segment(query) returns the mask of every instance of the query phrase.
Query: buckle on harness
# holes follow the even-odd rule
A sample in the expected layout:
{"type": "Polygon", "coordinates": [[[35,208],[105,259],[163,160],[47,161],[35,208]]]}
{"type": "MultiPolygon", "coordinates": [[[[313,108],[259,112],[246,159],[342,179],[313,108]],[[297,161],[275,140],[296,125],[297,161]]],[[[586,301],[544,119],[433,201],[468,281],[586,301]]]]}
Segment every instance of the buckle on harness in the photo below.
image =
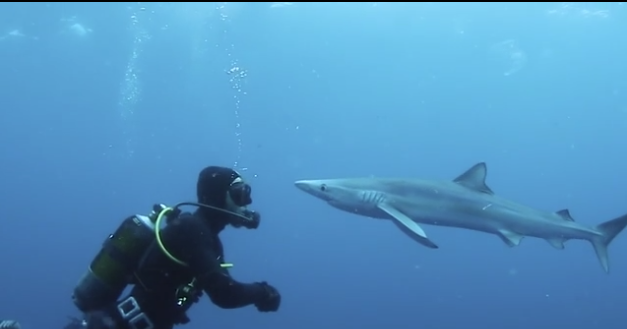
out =
{"type": "Polygon", "coordinates": [[[130,318],[134,317],[136,314],[141,313],[141,309],[134,297],[130,296],[128,298],[118,304],[117,308],[121,315],[124,320],[128,320],[130,318]]]}
{"type": "Polygon", "coordinates": [[[133,296],[129,296],[128,298],[118,304],[117,308],[123,319],[128,325],[130,329],[154,329],[154,326],[151,320],[142,311],[139,305],[136,300],[133,296]]]}

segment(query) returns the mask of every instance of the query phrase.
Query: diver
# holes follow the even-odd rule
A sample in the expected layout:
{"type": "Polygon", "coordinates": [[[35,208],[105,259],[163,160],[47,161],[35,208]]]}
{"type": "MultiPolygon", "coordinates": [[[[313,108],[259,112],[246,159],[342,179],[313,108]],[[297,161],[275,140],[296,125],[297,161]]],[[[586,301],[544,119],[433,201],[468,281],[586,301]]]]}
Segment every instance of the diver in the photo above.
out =
{"type": "Polygon", "coordinates": [[[149,217],[150,221],[144,220],[146,216],[135,215],[124,222],[115,234],[111,234],[74,291],[73,299],[75,304],[85,315],[86,329],[170,329],[175,325],[190,322],[185,312],[206,293],[215,306],[225,309],[233,309],[253,305],[261,312],[276,312],[281,304],[281,296],[277,289],[265,282],[241,283],[233,279],[227,269],[232,265],[225,262],[223,248],[219,234],[226,226],[241,227],[256,229],[260,222],[260,214],[247,208],[252,202],[251,188],[234,169],[223,167],[211,166],[202,170],[197,181],[197,193],[198,203],[188,203],[199,207],[192,213],[182,212],[177,208],[157,207],[149,217]],[[125,297],[118,299],[128,284],[133,287],[125,297]],[[166,218],[167,225],[159,229],[162,217],[166,218]],[[138,252],[143,244],[148,247],[142,252],[138,252]],[[128,278],[128,282],[123,282],[121,278],[128,278]]]}
{"type": "Polygon", "coordinates": [[[0,320],[0,329],[20,329],[21,327],[20,323],[18,321],[12,320],[0,320]]]}

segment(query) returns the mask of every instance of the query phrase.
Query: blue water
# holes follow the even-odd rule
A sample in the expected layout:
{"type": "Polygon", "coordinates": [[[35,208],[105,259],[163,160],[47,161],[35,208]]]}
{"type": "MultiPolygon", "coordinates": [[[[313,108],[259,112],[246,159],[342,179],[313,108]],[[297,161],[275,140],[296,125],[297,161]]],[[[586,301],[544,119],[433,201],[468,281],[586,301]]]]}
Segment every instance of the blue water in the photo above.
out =
{"type": "Polygon", "coordinates": [[[254,207],[264,216],[259,231],[228,229],[223,235],[227,259],[234,263],[233,277],[246,282],[266,280],[280,289],[284,299],[279,313],[262,314],[253,309],[221,310],[205,299],[191,310],[189,328],[326,328],[437,329],[462,328],[511,329],[534,328],[623,329],[627,318],[627,234],[620,235],[610,247],[611,274],[604,274],[589,243],[571,240],[561,252],[542,240],[529,238],[511,249],[495,236],[449,228],[423,227],[440,249],[432,251],[410,240],[391,223],[343,213],[294,188],[293,180],[371,175],[452,179],[482,160],[489,167],[488,184],[497,194],[546,211],[568,208],[577,222],[594,225],[626,213],[627,87],[627,6],[622,3],[449,3],[4,3],[0,4],[0,205],[2,209],[0,255],[4,268],[0,273],[1,318],[19,319],[25,329],[62,328],[68,316],[78,315],[70,299],[73,287],[107,235],[129,214],[149,212],[153,204],[194,200],[197,172],[211,164],[237,167],[253,186],[254,207]]]}

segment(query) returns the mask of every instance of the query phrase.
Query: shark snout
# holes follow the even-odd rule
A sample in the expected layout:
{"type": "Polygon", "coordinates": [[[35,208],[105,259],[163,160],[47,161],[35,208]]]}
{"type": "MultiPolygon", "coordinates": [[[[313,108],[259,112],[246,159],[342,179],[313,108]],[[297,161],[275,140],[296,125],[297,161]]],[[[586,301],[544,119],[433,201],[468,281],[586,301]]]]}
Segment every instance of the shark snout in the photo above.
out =
{"type": "Polygon", "coordinates": [[[310,181],[304,180],[294,181],[294,185],[299,189],[306,192],[311,193],[312,185],[310,181]]]}
{"type": "Polygon", "coordinates": [[[320,186],[327,186],[320,181],[312,180],[298,180],[294,184],[297,188],[312,196],[326,200],[329,199],[325,192],[326,188],[320,186]]]}

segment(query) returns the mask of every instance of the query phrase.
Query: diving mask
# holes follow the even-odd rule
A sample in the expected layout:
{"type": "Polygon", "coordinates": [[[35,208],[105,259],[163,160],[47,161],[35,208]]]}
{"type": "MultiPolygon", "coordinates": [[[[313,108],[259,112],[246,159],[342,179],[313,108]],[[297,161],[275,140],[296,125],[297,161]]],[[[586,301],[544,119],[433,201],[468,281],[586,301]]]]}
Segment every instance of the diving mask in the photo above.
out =
{"type": "Polygon", "coordinates": [[[244,207],[250,205],[252,202],[252,198],[251,196],[252,190],[249,184],[245,183],[239,176],[229,185],[228,192],[228,196],[230,200],[234,204],[239,207],[244,207]]]}

